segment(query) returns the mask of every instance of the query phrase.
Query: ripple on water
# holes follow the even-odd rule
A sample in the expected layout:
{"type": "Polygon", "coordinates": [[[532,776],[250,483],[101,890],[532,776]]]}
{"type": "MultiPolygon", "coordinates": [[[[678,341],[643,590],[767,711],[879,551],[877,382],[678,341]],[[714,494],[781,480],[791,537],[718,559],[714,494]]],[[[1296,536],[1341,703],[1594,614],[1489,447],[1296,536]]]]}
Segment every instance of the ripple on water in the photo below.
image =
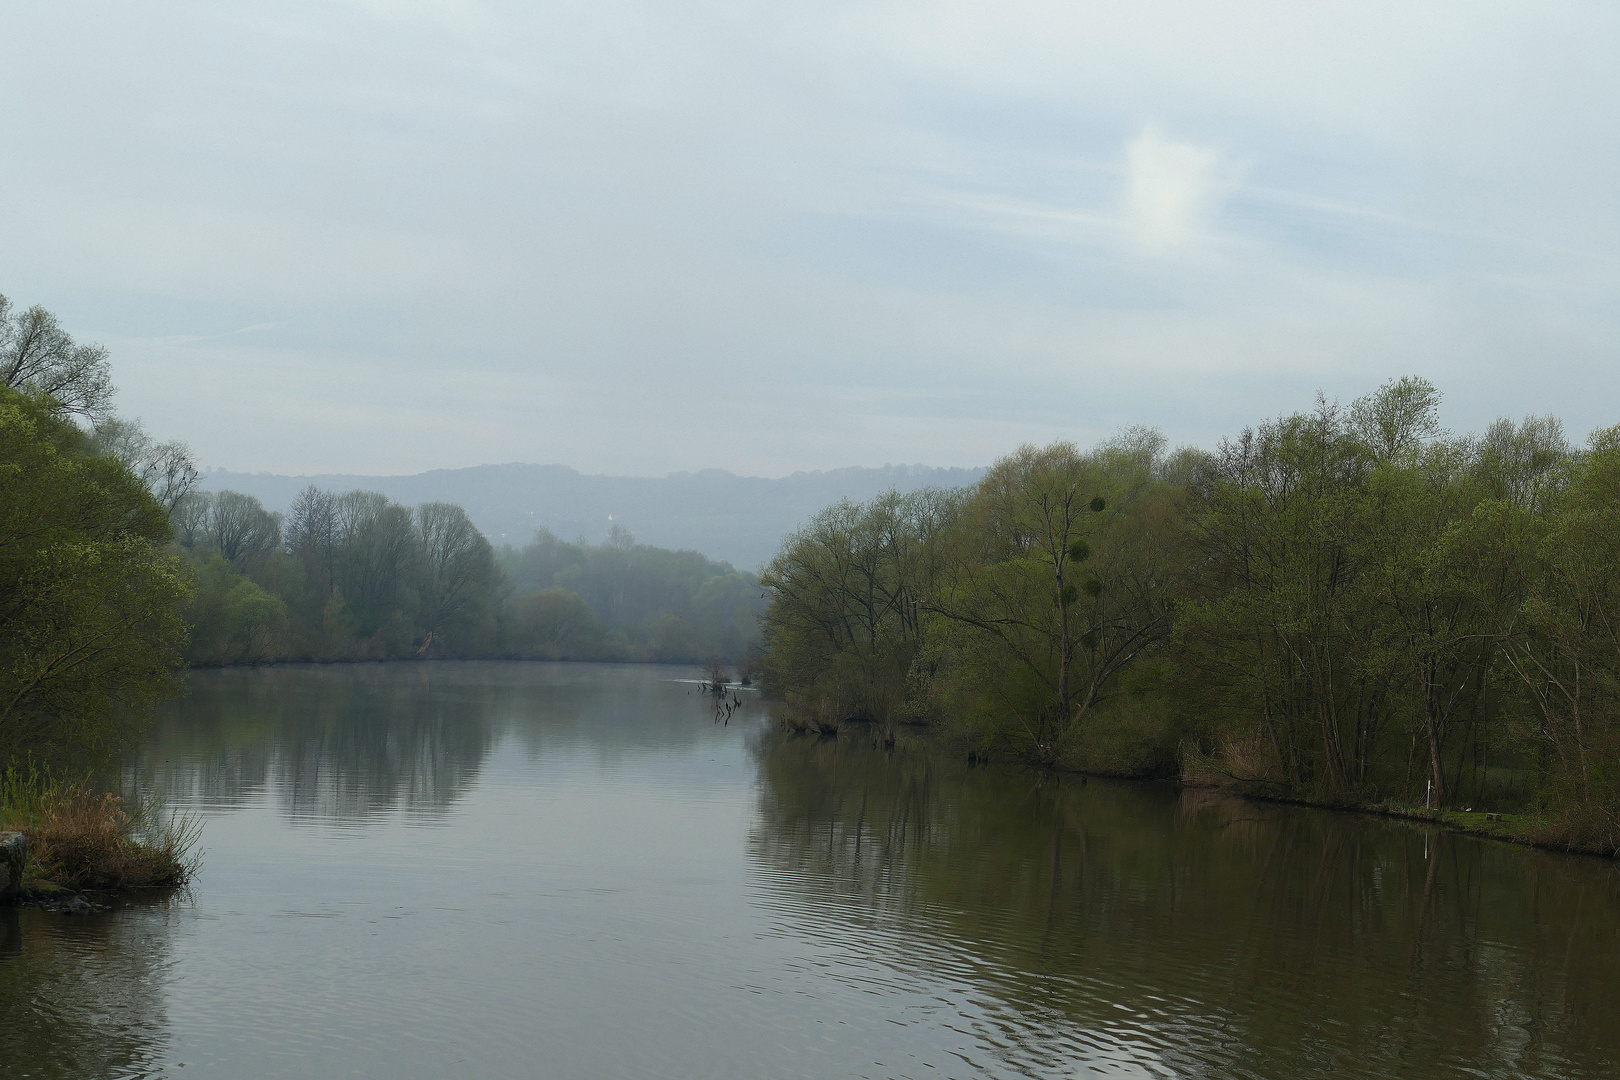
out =
{"type": "Polygon", "coordinates": [[[1620,893],[1612,867],[1426,834],[1407,826],[1159,789],[962,766],[920,753],[782,739],[740,719],[723,728],[671,678],[692,673],[595,665],[434,665],[196,674],[191,697],[172,705],[132,778],[207,816],[205,869],[192,897],[75,921],[38,912],[0,913],[0,1028],[23,1076],[1057,1077],[1062,1076],[1295,1078],[1620,1077],[1620,893]]]}

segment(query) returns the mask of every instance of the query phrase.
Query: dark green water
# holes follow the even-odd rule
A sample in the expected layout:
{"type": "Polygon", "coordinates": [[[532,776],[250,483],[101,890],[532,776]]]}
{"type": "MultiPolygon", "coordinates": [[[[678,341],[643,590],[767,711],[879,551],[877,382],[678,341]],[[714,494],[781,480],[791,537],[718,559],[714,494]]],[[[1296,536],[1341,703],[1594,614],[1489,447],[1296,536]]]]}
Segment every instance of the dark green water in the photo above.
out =
{"type": "Polygon", "coordinates": [[[1366,1077],[1620,1077],[1620,867],[1429,832],[1413,825],[1221,799],[1206,794],[964,766],[922,753],[781,738],[756,700],[723,727],[680,669],[586,665],[435,664],[203,672],[164,714],[148,753],[128,768],[132,783],[161,786],[173,805],[205,817],[206,864],[191,894],[79,919],[29,910],[0,912],[0,1075],[8,1077],[1366,1077]]]}

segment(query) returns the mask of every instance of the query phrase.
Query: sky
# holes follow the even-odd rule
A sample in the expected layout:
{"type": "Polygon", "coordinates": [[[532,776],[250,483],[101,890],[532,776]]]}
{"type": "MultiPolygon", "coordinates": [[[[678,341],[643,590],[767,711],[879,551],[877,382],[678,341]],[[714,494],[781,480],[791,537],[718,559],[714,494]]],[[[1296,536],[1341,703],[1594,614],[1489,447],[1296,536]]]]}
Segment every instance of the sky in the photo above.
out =
{"type": "Polygon", "coordinates": [[[59,0],[7,7],[0,81],[0,294],[54,311],[75,336],[110,348],[119,409],[160,437],[185,439],[203,466],[288,473],[397,473],[519,460],[636,476],[717,467],[756,476],[887,462],[979,466],[1027,441],[1095,442],[1130,424],[1159,426],[1173,444],[1210,445],[1272,415],[1310,407],[1318,390],[1344,403],[1406,373],[1436,382],[1454,430],[1479,430],[1497,416],[1556,413],[1577,436],[1620,417],[1620,5],[1592,3],[1081,2],[483,2],[463,0],[131,4],[59,0]]]}

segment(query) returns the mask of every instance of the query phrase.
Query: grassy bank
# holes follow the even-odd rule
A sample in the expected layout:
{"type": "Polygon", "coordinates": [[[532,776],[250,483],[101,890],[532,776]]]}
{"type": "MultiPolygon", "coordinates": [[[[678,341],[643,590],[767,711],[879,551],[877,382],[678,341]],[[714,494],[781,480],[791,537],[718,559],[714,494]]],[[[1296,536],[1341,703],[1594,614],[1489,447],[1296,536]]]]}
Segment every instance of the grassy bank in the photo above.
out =
{"type": "Polygon", "coordinates": [[[942,725],[912,724],[887,727],[867,722],[823,722],[791,708],[781,710],[777,721],[785,732],[801,737],[869,742],[874,748],[893,748],[897,739],[924,744],[937,752],[962,755],[975,764],[998,762],[1062,773],[1201,788],[1251,800],[1406,819],[1430,824],[1455,832],[1550,850],[1620,859],[1620,848],[1607,839],[1613,834],[1604,822],[1587,821],[1572,813],[1484,811],[1471,809],[1431,809],[1390,800],[1370,801],[1344,797],[1313,797],[1274,783],[1242,779],[1185,746],[1178,751],[1166,743],[1161,725],[1133,723],[1102,725],[1093,744],[1067,748],[1056,763],[1042,763],[1030,756],[1004,750],[997,752],[973,741],[970,731],[942,725]]]}
{"type": "Polygon", "coordinates": [[[9,770],[0,779],[0,831],[19,831],[26,835],[28,859],[23,882],[24,895],[40,896],[89,890],[104,891],[154,887],[175,887],[185,884],[198,868],[199,823],[187,818],[162,818],[151,801],[129,801],[114,793],[99,791],[87,783],[59,781],[41,773],[9,770]]]}

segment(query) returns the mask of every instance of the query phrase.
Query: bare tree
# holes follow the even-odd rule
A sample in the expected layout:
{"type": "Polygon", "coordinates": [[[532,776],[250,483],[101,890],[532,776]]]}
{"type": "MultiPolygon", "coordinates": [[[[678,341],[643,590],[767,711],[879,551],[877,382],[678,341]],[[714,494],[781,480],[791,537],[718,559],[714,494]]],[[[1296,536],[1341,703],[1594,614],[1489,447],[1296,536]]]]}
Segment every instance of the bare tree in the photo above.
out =
{"type": "Polygon", "coordinates": [[[133,472],[170,515],[172,520],[177,506],[200,478],[187,446],[178,440],[159,444],[144,429],[139,421],[109,417],[95,424],[93,439],[96,451],[119,461],[133,472]]]}
{"type": "Polygon", "coordinates": [[[212,515],[213,496],[207,492],[193,488],[178,500],[170,515],[170,524],[174,528],[176,540],[185,548],[192,549],[199,543],[207,540],[208,524],[212,515]]]}
{"type": "Polygon", "coordinates": [[[478,600],[487,595],[496,574],[492,549],[488,541],[476,528],[460,506],[440,501],[419,505],[414,514],[423,560],[420,588],[420,618],[426,633],[424,649],[451,623],[470,617],[478,600]]]}
{"type": "Polygon", "coordinates": [[[338,497],[329,491],[310,485],[300,492],[293,504],[288,524],[286,539],[289,545],[304,561],[307,567],[319,574],[323,584],[322,596],[331,596],[336,583],[336,561],[341,532],[338,497]]]}
{"type": "Polygon", "coordinates": [[[338,584],[345,602],[357,613],[363,633],[373,633],[392,615],[404,586],[409,585],[420,550],[411,512],[376,492],[352,491],[336,497],[335,504],[339,533],[338,584]]]}
{"type": "Polygon", "coordinates": [[[223,557],[238,566],[267,554],[276,548],[281,538],[279,517],[265,510],[257,498],[237,492],[223,490],[213,497],[208,526],[208,538],[214,542],[223,557]]]}
{"type": "Polygon", "coordinates": [[[110,382],[106,348],[99,345],[78,345],[59,325],[55,316],[38,305],[13,316],[11,302],[0,294],[0,386],[32,394],[49,396],[67,413],[98,421],[108,418],[114,388],[110,382]]]}

